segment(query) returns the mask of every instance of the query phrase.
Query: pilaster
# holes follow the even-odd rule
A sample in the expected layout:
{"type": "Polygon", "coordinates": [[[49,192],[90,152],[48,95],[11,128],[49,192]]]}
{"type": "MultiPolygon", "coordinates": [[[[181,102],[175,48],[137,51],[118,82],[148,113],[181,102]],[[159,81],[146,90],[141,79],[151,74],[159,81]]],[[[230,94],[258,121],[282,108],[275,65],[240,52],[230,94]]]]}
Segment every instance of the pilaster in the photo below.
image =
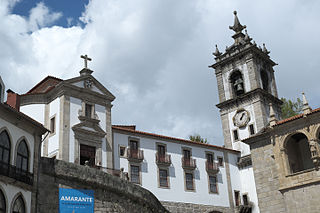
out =
{"type": "Polygon", "coordinates": [[[59,137],[59,159],[62,160],[69,162],[69,149],[70,143],[69,145],[70,125],[70,97],[64,95],[60,97],[60,114],[59,137]]]}

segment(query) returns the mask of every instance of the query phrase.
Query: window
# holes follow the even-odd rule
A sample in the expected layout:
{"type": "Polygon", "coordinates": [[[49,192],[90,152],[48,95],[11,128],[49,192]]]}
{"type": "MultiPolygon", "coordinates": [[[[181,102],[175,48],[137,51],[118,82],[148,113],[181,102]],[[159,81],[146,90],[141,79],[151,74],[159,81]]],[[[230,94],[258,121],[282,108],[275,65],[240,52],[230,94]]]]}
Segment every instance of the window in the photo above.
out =
{"type": "Polygon", "coordinates": [[[17,169],[19,169],[23,171],[28,171],[28,167],[29,153],[26,141],[24,140],[22,140],[19,145],[17,149],[17,154],[16,165],[17,169]]]}
{"type": "Polygon", "coordinates": [[[214,160],[213,154],[209,153],[207,153],[206,156],[207,161],[209,164],[213,164],[214,160]]]}
{"type": "Polygon", "coordinates": [[[185,175],[185,180],[186,190],[194,190],[193,174],[194,173],[188,172],[186,172],[185,175]]]}
{"type": "Polygon", "coordinates": [[[92,118],[93,105],[89,104],[86,103],[85,106],[85,116],[91,118],[92,118]]]}
{"type": "Polygon", "coordinates": [[[235,204],[236,206],[240,206],[240,192],[238,191],[234,191],[235,199],[235,204]]]}
{"type": "Polygon", "coordinates": [[[239,130],[233,130],[234,141],[238,141],[239,140],[238,131],[239,130]]]}
{"type": "Polygon", "coordinates": [[[5,164],[9,164],[10,160],[10,152],[11,146],[9,136],[7,132],[6,131],[2,131],[0,135],[0,162],[5,164]]]}
{"type": "Polygon", "coordinates": [[[218,193],[217,182],[217,177],[215,176],[209,176],[209,192],[212,193],[218,193]]]}
{"type": "Polygon", "coordinates": [[[254,135],[255,133],[254,126],[255,125],[251,124],[249,126],[250,135],[254,135]]]}
{"type": "Polygon", "coordinates": [[[270,90],[269,89],[269,81],[267,72],[263,70],[261,70],[261,74],[262,88],[266,91],[270,90]]]}
{"type": "Polygon", "coordinates": [[[95,165],[95,158],[96,148],[91,146],[80,144],[80,165],[84,165],[93,166],[95,165]]]}
{"type": "Polygon", "coordinates": [[[119,156],[121,157],[125,157],[125,151],[126,147],[122,146],[120,146],[119,149],[119,156]]]}
{"type": "Polygon", "coordinates": [[[55,132],[55,117],[52,117],[50,120],[50,128],[51,134],[54,134],[55,132]]]}
{"type": "Polygon", "coordinates": [[[189,159],[190,161],[191,157],[191,153],[190,150],[186,149],[184,149],[183,152],[184,159],[187,159],[185,160],[189,159]]]}
{"type": "Polygon", "coordinates": [[[14,201],[13,208],[12,212],[15,213],[25,213],[25,205],[22,197],[21,195],[14,201]]]}
{"type": "Polygon", "coordinates": [[[130,168],[130,174],[131,182],[135,183],[140,184],[140,167],[135,165],[131,165],[130,168]]]}
{"type": "Polygon", "coordinates": [[[138,150],[139,145],[138,147],[138,141],[130,140],[129,145],[131,150],[138,150]]]}
{"type": "Polygon", "coordinates": [[[223,157],[219,156],[218,158],[217,156],[218,161],[218,165],[221,167],[225,166],[223,164],[223,157]]]}
{"type": "Polygon", "coordinates": [[[166,145],[158,145],[157,148],[158,154],[161,156],[165,156],[166,151],[165,146],[166,145]]]}
{"type": "Polygon", "coordinates": [[[248,197],[247,194],[243,194],[242,196],[243,200],[243,204],[247,206],[248,205],[249,205],[248,197]]]}
{"type": "Polygon", "coordinates": [[[3,193],[0,189],[0,213],[6,213],[6,201],[3,193]]]}
{"type": "Polygon", "coordinates": [[[159,186],[162,187],[166,187],[166,189],[169,185],[168,184],[168,170],[164,169],[159,169],[159,186]]]}

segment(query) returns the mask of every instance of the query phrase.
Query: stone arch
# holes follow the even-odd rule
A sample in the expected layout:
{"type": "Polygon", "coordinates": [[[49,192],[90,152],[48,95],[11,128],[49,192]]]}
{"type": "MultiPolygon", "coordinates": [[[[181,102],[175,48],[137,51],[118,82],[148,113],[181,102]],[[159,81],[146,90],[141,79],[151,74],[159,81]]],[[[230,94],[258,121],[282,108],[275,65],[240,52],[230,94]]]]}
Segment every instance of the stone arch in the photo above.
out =
{"type": "MultiPolygon", "coordinates": [[[[1,143],[2,139],[8,138],[9,142],[8,145],[2,144],[4,145],[0,147],[1,151],[7,152],[1,149],[9,150],[8,151],[8,162],[6,163],[10,164],[12,161],[11,157],[12,155],[12,137],[9,131],[6,127],[2,127],[0,130],[0,145],[1,143]],[[3,137],[5,138],[2,138],[3,137]]],[[[6,153],[2,153],[2,158],[5,154],[6,153]]],[[[4,159],[0,159],[0,161],[4,161],[2,160],[4,159]]]]}
{"type": "Polygon", "coordinates": [[[287,136],[284,142],[283,147],[285,150],[288,169],[287,167],[287,171],[290,173],[294,173],[310,169],[314,167],[314,165],[311,159],[311,153],[309,147],[309,140],[307,136],[304,132],[300,131],[298,131],[287,136]]]}
{"type": "Polygon", "coordinates": [[[10,207],[10,213],[12,213],[17,212],[17,211],[13,211],[17,209],[13,209],[16,208],[21,207],[20,209],[22,210],[21,208],[25,209],[24,210],[25,211],[18,211],[19,212],[18,213],[22,212],[20,213],[25,213],[27,208],[26,201],[22,193],[20,192],[16,194],[12,200],[10,207]],[[17,205],[19,204],[15,202],[21,202],[21,205],[24,205],[22,206],[14,206],[17,205]]]}
{"type": "Polygon", "coordinates": [[[25,143],[26,147],[27,157],[26,155],[27,159],[27,167],[26,171],[29,171],[30,167],[31,161],[30,143],[28,141],[25,136],[23,136],[18,139],[16,145],[15,143],[14,156],[14,165],[18,168],[19,168],[18,163],[17,161],[19,160],[18,157],[19,145],[21,149],[22,142],[23,143],[25,143]]]}
{"type": "Polygon", "coordinates": [[[8,199],[5,193],[5,191],[0,184],[0,199],[1,197],[0,201],[1,203],[2,198],[4,201],[4,207],[2,206],[3,204],[0,203],[0,209],[0,210],[4,210],[2,211],[7,212],[8,210],[8,199]]]}
{"type": "Polygon", "coordinates": [[[230,91],[232,95],[234,98],[240,95],[245,93],[245,87],[244,80],[242,72],[238,69],[232,71],[229,76],[230,91]]]}

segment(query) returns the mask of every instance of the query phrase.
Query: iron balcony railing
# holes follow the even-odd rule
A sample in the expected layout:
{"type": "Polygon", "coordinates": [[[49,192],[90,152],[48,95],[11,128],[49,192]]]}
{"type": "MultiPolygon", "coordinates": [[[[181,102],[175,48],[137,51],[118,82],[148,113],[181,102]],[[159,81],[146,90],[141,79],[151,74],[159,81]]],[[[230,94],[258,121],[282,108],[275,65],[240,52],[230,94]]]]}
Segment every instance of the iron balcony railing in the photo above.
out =
{"type": "Polygon", "coordinates": [[[185,169],[195,169],[196,167],[196,159],[190,158],[188,158],[182,157],[182,167],[185,169]]]}
{"type": "Polygon", "coordinates": [[[139,162],[143,161],[144,157],[143,150],[138,149],[134,149],[128,148],[127,151],[127,156],[128,160],[132,161],[136,161],[139,162]]]}
{"type": "Polygon", "coordinates": [[[21,169],[7,163],[3,162],[0,161],[0,175],[6,176],[14,179],[20,181],[29,185],[33,185],[33,174],[21,169]]]}
{"type": "Polygon", "coordinates": [[[169,166],[171,165],[171,155],[165,154],[161,154],[157,152],[156,155],[156,162],[158,165],[169,166]]]}
{"type": "Polygon", "coordinates": [[[216,162],[212,162],[206,161],[206,171],[209,173],[213,173],[215,174],[219,172],[219,167],[217,163],[216,162]]]}

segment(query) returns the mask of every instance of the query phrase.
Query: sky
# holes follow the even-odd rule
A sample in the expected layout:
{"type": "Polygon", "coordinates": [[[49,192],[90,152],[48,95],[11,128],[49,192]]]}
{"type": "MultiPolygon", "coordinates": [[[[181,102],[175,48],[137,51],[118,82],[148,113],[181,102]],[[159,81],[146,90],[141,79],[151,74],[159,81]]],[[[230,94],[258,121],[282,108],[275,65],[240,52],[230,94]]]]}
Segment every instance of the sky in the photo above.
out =
{"type": "Polygon", "coordinates": [[[88,54],[92,59],[88,67],[94,71],[93,76],[116,96],[112,110],[112,124],[137,125],[138,130],[184,138],[196,133],[207,139],[210,144],[223,145],[223,140],[219,110],[214,106],[218,103],[217,84],[213,69],[207,67],[215,62],[212,52],[216,43],[222,52],[233,43],[232,32],[228,27],[233,24],[233,11],[237,10],[241,24],[246,25],[249,35],[259,45],[266,44],[272,58],[278,65],[274,67],[279,97],[294,99],[301,96],[301,92],[304,91],[311,107],[316,108],[320,106],[320,85],[317,81],[320,77],[320,41],[319,37],[320,1],[285,0],[281,1],[275,0],[256,1],[216,0],[187,1],[183,0],[89,0],[43,0],[0,0],[0,74],[7,88],[23,94],[48,75],[66,79],[78,76],[84,62],[79,55],[88,54]]]}

